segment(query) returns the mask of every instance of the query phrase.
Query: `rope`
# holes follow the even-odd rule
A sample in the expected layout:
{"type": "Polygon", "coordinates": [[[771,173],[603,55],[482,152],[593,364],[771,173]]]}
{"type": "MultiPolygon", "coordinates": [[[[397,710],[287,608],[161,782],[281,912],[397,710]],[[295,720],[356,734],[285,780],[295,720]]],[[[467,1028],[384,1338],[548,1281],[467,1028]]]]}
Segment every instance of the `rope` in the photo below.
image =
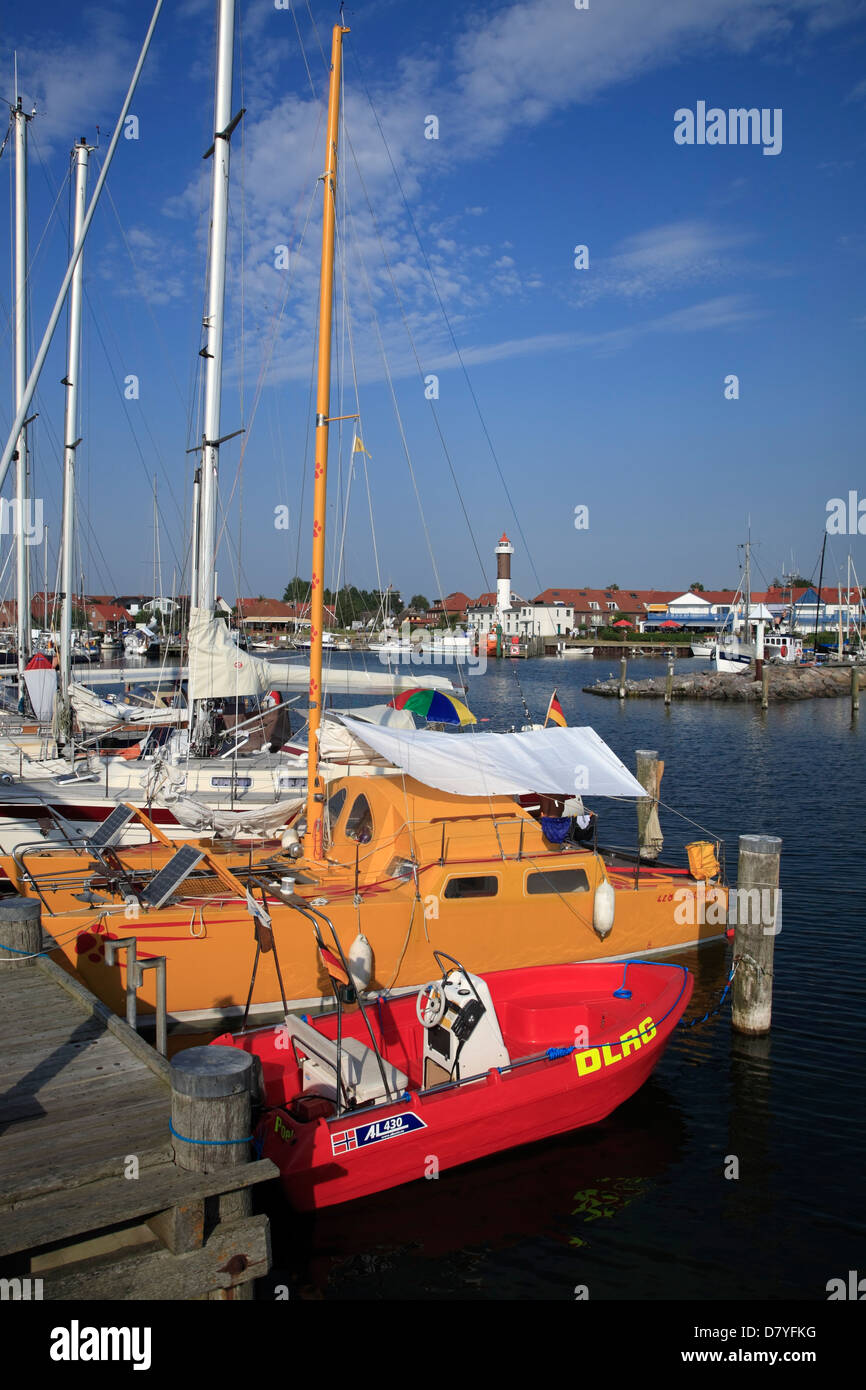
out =
{"type": "Polygon", "coordinates": [[[717,1015],[720,1011],[730,990],[734,977],[741,962],[747,959],[751,961],[752,957],[740,957],[734,959],[731,970],[718,1002],[713,1008],[707,1010],[703,1017],[699,1017],[689,1020],[681,1020],[681,1025],[685,1028],[695,1027],[707,1021],[711,1017],[717,1015]]]}
{"type": "Polygon", "coordinates": [[[169,1120],[169,1129],[173,1136],[187,1143],[196,1145],[207,1146],[246,1144],[252,1144],[255,1136],[251,1135],[238,1139],[224,1139],[214,1140],[194,1139],[183,1135],[175,1130],[171,1120],[169,1120]]]}

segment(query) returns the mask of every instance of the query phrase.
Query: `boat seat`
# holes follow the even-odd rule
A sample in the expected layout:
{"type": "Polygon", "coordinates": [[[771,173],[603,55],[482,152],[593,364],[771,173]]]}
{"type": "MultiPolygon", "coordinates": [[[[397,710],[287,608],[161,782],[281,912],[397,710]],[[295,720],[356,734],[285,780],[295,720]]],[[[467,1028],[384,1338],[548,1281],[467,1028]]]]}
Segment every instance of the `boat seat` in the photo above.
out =
{"type": "MultiPolygon", "coordinates": [[[[340,1057],[344,1099],[360,1106],[400,1097],[408,1090],[408,1077],[384,1057],[380,1068],[376,1054],[370,1046],[353,1037],[343,1037],[340,1057]]],[[[286,1026],[300,1053],[304,1053],[303,1072],[303,1090],[307,1092],[323,1095],[337,1102],[337,1044],[299,1017],[293,1016],[286,1019],[286,1026]]]]}

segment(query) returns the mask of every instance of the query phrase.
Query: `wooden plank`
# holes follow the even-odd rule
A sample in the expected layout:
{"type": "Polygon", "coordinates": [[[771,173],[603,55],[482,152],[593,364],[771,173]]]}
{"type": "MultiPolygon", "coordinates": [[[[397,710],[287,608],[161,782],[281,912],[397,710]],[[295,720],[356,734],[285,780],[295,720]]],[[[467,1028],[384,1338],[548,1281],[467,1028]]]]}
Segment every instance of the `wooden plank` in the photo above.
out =
{"type": "Polygon", "coordinates": [[[203,1201],[207,1197],[244,1190],[257,1183],[270,1180],[279,1174],[271,1160],[257,1160],[205,1174],[186,1172],[166,1162],[143,1171],[138,1179],[125,1179],[121,1170],[85,1185],[32,1198],[2,1212],[0,1223],[0,1255],[51,1244],[139,1218],[161,1213],[172,1207],[203,1201]]]}
{"type": "Polygon", "coordinates": [[[84,985],[49,959],[43,957],[37,964],[39,970],[45,973],[79,1002],[83,1010],[103,1019],[108,1029],[144,1061],[149,1068],[168,1083],[170,1079],[170,1062],[158,1053],[133,1029],[86,989],[84,985]]]}
{"type": "MultiPolygon", "coordinates": [[[[64,1123],[67,1119],[77,1117],[83,1129],[86,1125],[90,1109],[97,1103],[103,1107],[108,1104],[122,1109],[127,1099],[143,1093],[139,1086],[140,1076],[128,1066],[118,1063],[116,1067],[104,1067],[94,1070],[92,1065],[82,1072],[69,1068],[48,1084],[11,1089],[0,1106],[0,1126],[13,1125],[32,1118],[46,1117],[56,1124],[64,1123]]],[[[4,1151],[4,1136],[0,1133],[0,1158],[4,1151]]]]}
{"type": "Polygon", "coordinates": [[[267,1217],[259,1215],[241,1222],[219,1225],[200,1249],[178,1256],[158,1247],[139,1246],[128,1254],[121,1252],[63,1266],[54,1273],[44,1272],[43,1296],[47,1300],[97,1300],[110,1302],[146,1299],[180,1301],[245,1284],[266,1274],[270,1265],[270,1243],[267,1217]]]}

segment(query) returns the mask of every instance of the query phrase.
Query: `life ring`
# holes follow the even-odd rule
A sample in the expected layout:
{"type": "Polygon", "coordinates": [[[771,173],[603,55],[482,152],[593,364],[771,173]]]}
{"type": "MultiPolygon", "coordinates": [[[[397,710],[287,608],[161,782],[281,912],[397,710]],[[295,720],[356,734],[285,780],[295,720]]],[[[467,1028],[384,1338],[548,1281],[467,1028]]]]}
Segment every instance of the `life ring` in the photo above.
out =
{"type": "Polygon", "coordinates": [[[276,690],[270,690],[263,699],[263,708],[271,708],[277,706],[281,703],[281,694],[276,690]]]}

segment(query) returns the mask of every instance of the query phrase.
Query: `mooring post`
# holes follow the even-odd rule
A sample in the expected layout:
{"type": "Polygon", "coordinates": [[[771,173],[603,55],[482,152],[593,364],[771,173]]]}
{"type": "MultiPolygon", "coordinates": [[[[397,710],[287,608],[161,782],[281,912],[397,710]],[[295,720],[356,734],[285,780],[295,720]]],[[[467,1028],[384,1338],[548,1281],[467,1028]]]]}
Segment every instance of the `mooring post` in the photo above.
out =
{"type": "Polygon", "coordinates": [[[638,835],[638,845],[640,857],[646,859],[656,859],[662,847],[663,841],[658,814],[658,800],[661,778],[664,766],[658,759],[657,751],[636,750],[636,773],[637,779],[648,793],[647,798],[637,799],[638,835]]]}
{"type": "Polygon", "coordinates": [[[16,895],[0,899],[0,969],[5,970],[23,968],[35,964],[35,958],[42,950],[41,901],[16,895]]]}
{"type": "Polygon", "coordinates": [[[624,699],[626,694],[627,663],[627,657],[623,654],[620,664],[620,676],[618,694],[619,699],[624,699]]]}
{"type": "Polygon", "coordinates": [[[762,709],[767,710],[769,701],[769,669],[765,664],[762,669],[761,676],[762,691],[761,702],[762,709]]]}
{"type": "Polygon", "coordinates": [[[859,669],[854,665],[851,670],[851,708],[853,714],[859,712],[859,669]]]}
{"type": "Polygon", "coordinates": [[[671,705],[672,697],[674,670],[674,663],[672,659],[669,659],[668,663],[665,686],[664,703],[667,707],[671,705]]]}
{"type": "MultiPolygon", "coordinates": [[[[242,1165],[250,1159],[252,1092],[256,1073],[253,1055],[231,1047],[215,1045],[189,1048],[173,1058],[171,1070],[171,1127],[176,1166],[190,1171],[205,1172],[242,1165]]],[[[248,1187],[221,1195],[216,1199],[219,1222],[234,1222],[249,1216],[252,1209],[251,1191],[248,1187]]],[[[211,1292],[211,1300],[251,1300],[254,1294],[253,1283],[247,1282],[211,1292]]]]}
{"type": "Polygon", "coordinates": [[[171,1123],[176,1165],[189,1171],[206,1172],[247,1162],[249,1157],[253,1056],[236,1048],[223,1046],[204,1046],[185,1049],[173,1059],[171,1069],[171,1123]]]}
{"type": "Polygon", "coordinates": [[[780,838],[766,835],[742,835],[739,839],[737,888],[731,891],[729,901],[729,922],[732,915],[735,926],[734,957],[736,964],[732,990],[732,1024],[735,1031],[752,1035],[764,1034],[770,1031],[772,1008],[773,967],[775,937],[781,929],[781,905],[778,885],[782,842],[780,838]]]}

